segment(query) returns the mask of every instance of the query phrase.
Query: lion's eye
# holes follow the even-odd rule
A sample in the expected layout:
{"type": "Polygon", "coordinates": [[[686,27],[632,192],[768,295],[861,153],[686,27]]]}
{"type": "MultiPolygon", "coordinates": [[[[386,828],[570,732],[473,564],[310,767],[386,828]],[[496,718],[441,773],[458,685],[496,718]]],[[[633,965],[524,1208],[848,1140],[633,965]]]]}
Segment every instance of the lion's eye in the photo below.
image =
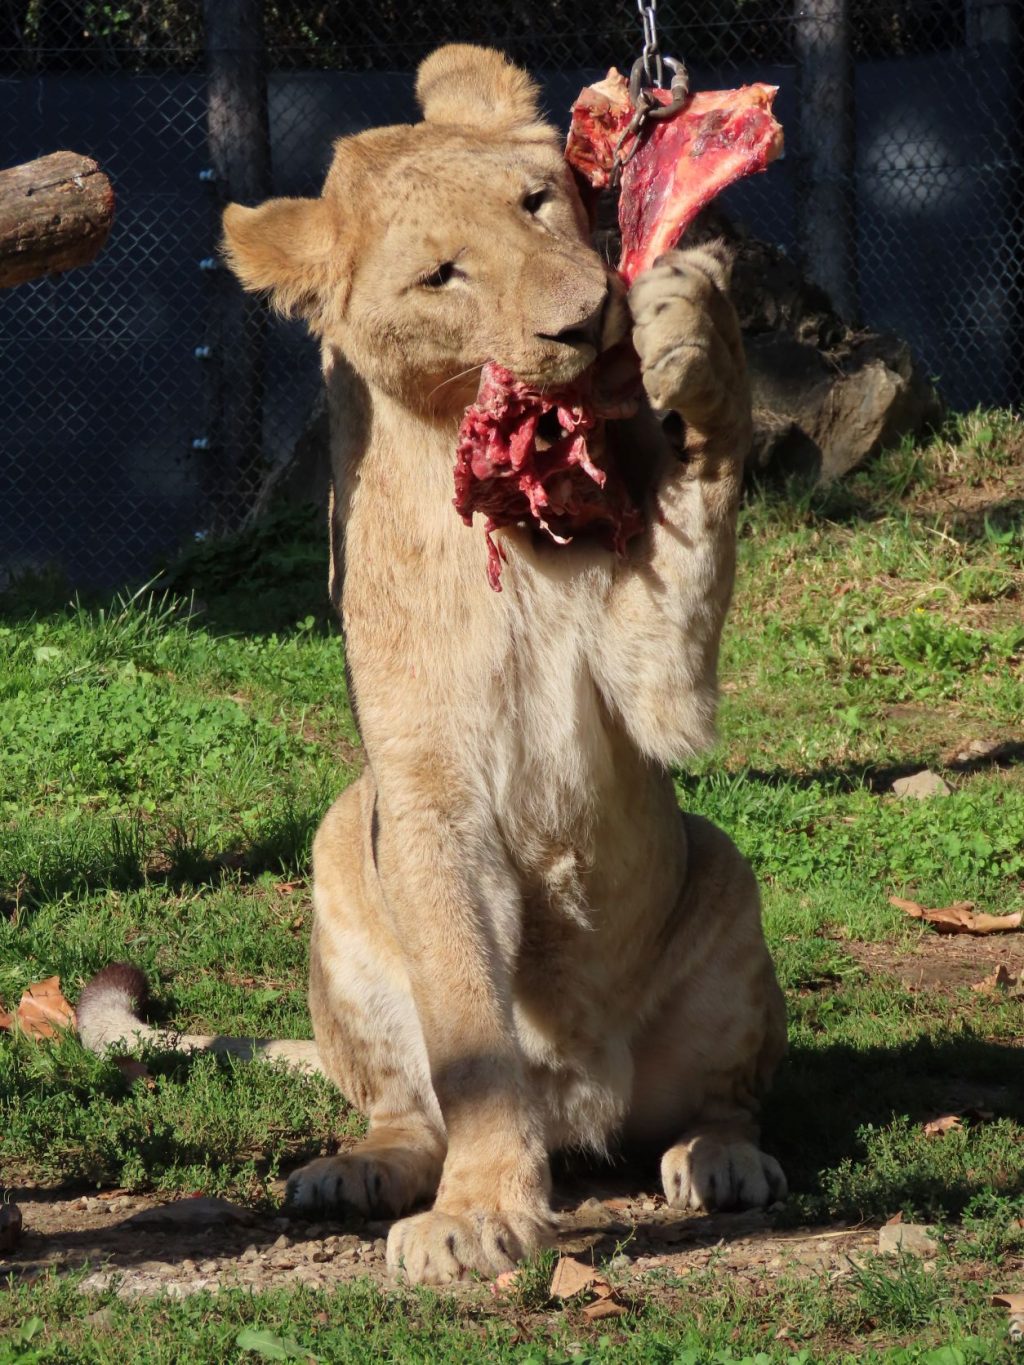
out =
{"type": "Polygon", "coordinates": [[[522,201],[522,208],[528,213],[532,215],[536,214],[545,203],[547,203],[550,196],[550,191],[546,188],[540,188],[525,195],[522,201]]]}
{"type": "Polygon", "coordinates": [[[459,273],[455,261],[448,261],[437,266],[432,272],[421,279],[421,284],[432,289],[439,289],[446,285],[459,273]]]}

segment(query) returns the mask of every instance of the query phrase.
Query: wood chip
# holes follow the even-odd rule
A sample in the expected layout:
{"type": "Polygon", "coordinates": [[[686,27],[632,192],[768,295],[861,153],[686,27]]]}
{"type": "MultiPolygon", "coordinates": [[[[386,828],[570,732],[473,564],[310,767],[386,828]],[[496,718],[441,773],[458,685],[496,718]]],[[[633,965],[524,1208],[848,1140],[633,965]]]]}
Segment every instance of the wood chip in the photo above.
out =
{"type": "Polygon", "coordinates": [[[991,933],[1019,930],[1024,915],[1020,911],[1004,916],[995,916],[982,913],[974,914],[974,902],[966,901],[955,902],[948,907],[928,908],[915,901],[891,896],[888,902],[911,917],[929,923],[940,933],[953,934],[986,935],[991,933]]]}

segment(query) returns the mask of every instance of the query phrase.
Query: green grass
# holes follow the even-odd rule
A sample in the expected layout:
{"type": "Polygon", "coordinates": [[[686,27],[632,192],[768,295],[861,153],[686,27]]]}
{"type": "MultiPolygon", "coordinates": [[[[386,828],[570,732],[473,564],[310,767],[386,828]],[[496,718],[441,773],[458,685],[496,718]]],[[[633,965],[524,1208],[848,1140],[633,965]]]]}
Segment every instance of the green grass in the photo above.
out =
{"type": "MultiPolygon", "coordinates": [[[[897,1211],[938,1224],[945,1246],[934,1272],[909,1261],[869,1262],[837,1287],[775,1274],[754,1286],[700,1271],[659,1287],[611,1329],[545,1305],[543,1265],[515,1304],[359,1287],[327,1296],[303,1289],[252,1296],[236,1291],[142,1308],[50,1278],[0,1294],[0,1361],[218,1361],[260,1358],[237,1343],[247,1326],[288,1338],[323,1359],[743,1362],[921,1361],[926,1365],[1008,1361],[1004,1319],[985,1300],[1021,1270],[1024,1206],[1023,1026],[1020,1002],[969,991],[971,973],[910,990],[895,970],[930,934],[888,905],[893,892],[936,904],[967,898],[993,914],[1024,908],[1024,429],[1009,413],[965,416],[928,447],[898,450],[834,490],[753,490],[741,514],[739,587],[723,650],[719,748],[677,778],[681,802],[723,824],[753,861],[763,887],[767,930],[790,1003],[791,1054],[766,1110],[766,1142],[788,1169],[794,1192],[780,1222],[883,1220],[897,1211]],[[930,1142],[920,1127],[968,1087],[991,1114],[930,1142]],[[921,803],[896,800],[892,779],[927,766],[942,772],[953,794],[921,803]],[[955,756],[972,741],[1001,742],[1000,761],[955,756]]],[[[158,1020],[181,1030],[307,1036],[308,850],[318,819],[361,762],[344,686],[344,651],[325,608],[325,547],[294,512],[243,538],[201,547],[152,586],[116,602],[61,606],[53,579],[22,583],[0,601],[0,996],[10,1006],[29,982],[58,972],[72,1000],[91,973],[114,957],[138,961],[153,983],[158,1020]]],[[[70,1039],[51,1046],[0,1036],[0,1160],[3,1180],[220,1192],[260,1203],[277,1172],[359,1129],[322,1082],[211,1058],[149,1057],[153,1086],[130,1088],[113,1061],[89,1057],[70,1039]]],[[[1007,938],[1005,958],[1020,963],[1020,938],[1007,938]]]]}

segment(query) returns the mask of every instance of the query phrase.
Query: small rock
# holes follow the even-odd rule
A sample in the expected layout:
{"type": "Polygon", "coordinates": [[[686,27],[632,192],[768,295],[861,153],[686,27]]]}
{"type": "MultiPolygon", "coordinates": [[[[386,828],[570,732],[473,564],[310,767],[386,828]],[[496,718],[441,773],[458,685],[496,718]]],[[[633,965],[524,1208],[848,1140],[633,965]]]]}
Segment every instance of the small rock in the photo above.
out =
{"type": "Polygon", "coordinates": [[[379,1238],[374,1240],[371,1250],[373,1255],[380,1259],[386,1258],[387,1243],[385,1238],[379,1238]]]}
{"type": "Polygon", "coordinates": [[[901,1251],[915,1256],[926,1257],[934,1256],[939,1251],[939,1245],[931,1234],[932,1230],[925,1225],[909,1223],[891,1223],[883,1226],[879,1231],[878,1248],[881,1253],[894,1254],[901,1251]]]}
{"type": "Polygon", "coordinates": [[[219,1262],[212,1260],[207,1260],[200,1263],[199,1268],[203,1274],[216,1274],[220,1267],[219,1262]]]}
{"type": "Polygon", "coordinates": [[[630,1257],[623,1253],[619,1253],[611,1258],[607,1263],[609,1270],[616,1271],[620,1271],[630,1269],[632,1265],[632,1261],[630,1257]]]}
{"type": "Polygon", "coordinates": [[[184,1273],[192,1275],[196,1274],[198,1269],[196,1262],[191,1259],[184,1259],[181,1264],[181,1268],[184,1273]]]}
{"type": "Polygon", "coordinates": [[[276,1250],[290,1248],[292,1245],[292,1240],[286,1234],[282,1233],[272,1244],[272,1249],[276,1250]]]}
{"type": "Polygon", "coordinates": [[[896,796],[901,798],[910,797],[917,799],[924,799],[935,796],[948,796],[952,790],[939,775],[929,770],[924,770],[911,776],[898,779],[893,783],[892,789],[896,796]]]}
{"type": "Polygon", "coordinates": [[[117,1213],[123,1212],[133,1207],[134,1200],[126,1196],[120,1196],[112,1199],[107,1203],[107,1207],[110,1212],[117,1213]]]}
{"type": "Polygon", "coordinates": [[[316,1263],[324,1263],[333,1260],[335,1253],[334,1249],[326,1247],[322,1249],[314,1251],[310,1259],[316,1263]]]}
{"type": "Polygon", "coordinates": [[[657,1210],[657,1205],[655,1201],[651,1199],[646,1199],[642,1202],[641,1207],[644,1212],[653,1212],[657,1210]]]}
{"type": "Polygon", "coordinates": [[[259,1258],[259,1250],[254,1244],[250,1244],[244,1250],[239,1259],[244,1262],[251,1262],[259,1258]]]}
{"type": "Polygon", "coordinates": [[[321,1274],[311,1266],[299,1266],[294,1272],[292,1278],[310,1287],[321,1287],[323,1284],[323,1278],[321,1274]]]}

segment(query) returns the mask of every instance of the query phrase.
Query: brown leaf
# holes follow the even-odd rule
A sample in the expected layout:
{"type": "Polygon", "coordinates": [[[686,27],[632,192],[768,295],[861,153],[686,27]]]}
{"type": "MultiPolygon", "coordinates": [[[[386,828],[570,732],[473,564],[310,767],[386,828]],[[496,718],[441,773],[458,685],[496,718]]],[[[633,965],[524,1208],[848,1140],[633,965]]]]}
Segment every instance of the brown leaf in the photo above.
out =
{"type": "Polygon", "coordinates": [[[289,895],[304,887],[303,881],[283,881],[275,884],[274,889],[280,894],[285,895],[289,895]]]}
{"type": "Polygon", "coordinates": [[[1000,963],[991,975],[972,985],[972,991],[980,993],[995,993],[998,989],[1009,987],[1014,981],[1014,977],[1005,963],[1000,963]]]}
{"type": "Polygon", "coordinates": [[[888,902],[913,918],[922,920],[930,924],[940,933],[981,935],[1020,929],[1022,921],[1022,911],[1003,916],[994,916],[982,913],[974,914],[974,902],[966,901],[953,902],[950,906],[930,909],[913,900],[890,896],[888,902]]]}
{"type": "Polygon", "coordinates": [[[598,1281],[603,1279],[593,1267],[589,1267],[571,1257],[562,1256],[557,1263],[551,1280],[550,1293],[553,1297],[567,1299],[594,1286],[598,1281]]]}
{"type": "Polygon", "coordinates": [[[1007,1308],[1011,1314],[1024,1314],[1024,1293],[1010,1293],[1008,1294],[993,1294],[990,1299],[990,1305],[1007,1308]]]}
{"type": "Polygon", "coordinates": [[[936,1118],[924,1124],[923,1129],[924,1134],[929,1137],[939,1136],[945,1133],[962,1127],[961,1117],[957,1115],[945,1115],[936,1118]]]}
{"type": "Polygon", "coordinates": [[[626,1316],[629,1308],[613,1295],[598,1299],[582,1308],[582,1315],[586,1320],[591,1322],[606,1318],[626,1316]]]}
{"type": "Polygon", "coordinates": [[[887,1219],[884,1225],[889,1226],[900,1225],[903,1221],[903,1216],[902,1211],[899,1211],[887,1219]]]}
{"type": "Polygon", "coordinates": [[[0,1010],[0,1028],[11,1029],[16,1027],[30,1038],[53,1038],[59,1029],[75,1028],[75,1012],[61,992],[59,976],[53,976],[27,987],[13,1016],[5,1011],[0,1010]]]}

